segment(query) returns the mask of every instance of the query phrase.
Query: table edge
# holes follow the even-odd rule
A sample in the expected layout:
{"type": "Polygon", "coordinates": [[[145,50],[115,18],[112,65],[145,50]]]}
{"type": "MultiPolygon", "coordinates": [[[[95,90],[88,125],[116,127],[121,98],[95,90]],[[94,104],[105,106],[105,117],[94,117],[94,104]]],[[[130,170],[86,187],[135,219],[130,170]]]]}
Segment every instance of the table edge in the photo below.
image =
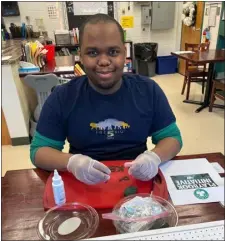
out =
{"type": "Polygon", "coordinates": [[[215,60],[206,60],[198,61],[191,59],[190,59],[186,57],[181,54],[176,54],[175,52],[171,52],[171,55],[173,55],[184,60],[187,60],[194,63],[199,64],[215,63],[221,62],[225,62],[225,59],[215,60]]]}

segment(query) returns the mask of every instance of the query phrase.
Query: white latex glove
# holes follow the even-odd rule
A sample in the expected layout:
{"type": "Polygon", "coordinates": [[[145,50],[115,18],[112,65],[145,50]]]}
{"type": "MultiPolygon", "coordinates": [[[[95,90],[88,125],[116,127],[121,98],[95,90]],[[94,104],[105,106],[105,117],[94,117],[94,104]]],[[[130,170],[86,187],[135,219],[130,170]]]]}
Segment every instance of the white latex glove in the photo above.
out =
{"type": "Polygon", "coordinates": [[[141,154],[132,162],[127,162],[123,165],[126,167],[129,167],[128,173],[137,179],[144,181],[147,181],[151,179],[157,175],[158,171],[158,167],[161,162],[160,158],[159,157],[156,153],[149,151],[145,151],[145,152],[141,154]]]}
{"type": "Polygon", "coordinates": [[[97,184],[103,182],[105,182],[110,179],[110,176],[109,176],[111,172],[109,168],[103,164],[95,160],[94,160],[88,156],[80,154],[76,154],[76,155],[71,156],[67,165],[67,170],[73,174],[78,180],[86,184],[92,185],[97,184]]]}

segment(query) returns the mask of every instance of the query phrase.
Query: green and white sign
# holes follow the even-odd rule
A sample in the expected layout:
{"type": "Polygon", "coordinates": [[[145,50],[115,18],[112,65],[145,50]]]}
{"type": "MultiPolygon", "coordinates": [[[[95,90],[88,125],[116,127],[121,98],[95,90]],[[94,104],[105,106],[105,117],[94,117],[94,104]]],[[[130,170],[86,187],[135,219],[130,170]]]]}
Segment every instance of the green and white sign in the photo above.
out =
{"type": "Polygon", "coordinates": [[[205,173],[201,174],[185,175],[171,176],[171,178],[175,186],[178,190],[194,189],[201,188],[216,187],[218,186],[212,179],[208,173],[205,173]]]}
{"type": "Polygon", "coordinates": [[[168,190],[173,203],[175,206],[180,205],[185,205],[201,203],[219,202],[224,201],[224,179],[219,176],[218,172],[214,168],[208,161],[209,160],[202,158],[197,159],[181,160],[169,161],[161,164],[160,168],[165,178],[167,185],[168,190]]]}
{"type": "Polygon", "coordinates": [[[206,190],[202,189],[196,189],[194,192],[195,197],[199,199],[207,199],[209,196],[208,192],[206,190]]]}

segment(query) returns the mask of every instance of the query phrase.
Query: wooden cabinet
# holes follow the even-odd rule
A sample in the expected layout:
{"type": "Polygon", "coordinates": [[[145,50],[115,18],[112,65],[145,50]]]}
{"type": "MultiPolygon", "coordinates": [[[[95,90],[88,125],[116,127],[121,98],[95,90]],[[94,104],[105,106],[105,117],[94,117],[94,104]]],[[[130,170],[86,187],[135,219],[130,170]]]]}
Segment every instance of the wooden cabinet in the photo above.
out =
{"type": "Polygon", "coordinates": [[[2,141],[2,145],[10,145],[12,144],[8,129],[4,114],[3,110],[1,109],[2,118],[1,116],[2,125],[1,128],[2,128],[2,132],[1,137],[2,141]]]}

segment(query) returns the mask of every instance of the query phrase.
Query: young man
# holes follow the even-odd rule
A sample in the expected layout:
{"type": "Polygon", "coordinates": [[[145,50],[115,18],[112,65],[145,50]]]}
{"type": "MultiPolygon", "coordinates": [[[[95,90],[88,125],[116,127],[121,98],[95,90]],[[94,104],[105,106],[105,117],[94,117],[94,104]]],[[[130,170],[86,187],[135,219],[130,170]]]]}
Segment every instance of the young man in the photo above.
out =
{"type": "Polygon", "coordinates": [[[157,174],[159,164],[174,157],[180,150],[182,146],[182,141],[175,117],[163,92],[155,82],[146,77],[130,74],[123,74],[124,63],[126,58],[123,30],[116,20],[104,14],[98,14],[90,17],[83,25],[80,30],[80,56],[86,75],[72,80],[66,84],[56,87],[44,104],[32,143],[30,153],[33,164],[40,168],[47,170],[69,170],[79,181],[92,185],[107,181],[110,177],[110,169],[102,164],[101,160],[133,160],[128,162],[124,165],[129,167],[129,174],[140,180],[150,180],[157,174]],[[151,136],[155,147],[152,151],[146,151],[146,141],[148,136],[151,136]],[[66,138],[70,144],[69,154],[61,152],[66,138]]]}

